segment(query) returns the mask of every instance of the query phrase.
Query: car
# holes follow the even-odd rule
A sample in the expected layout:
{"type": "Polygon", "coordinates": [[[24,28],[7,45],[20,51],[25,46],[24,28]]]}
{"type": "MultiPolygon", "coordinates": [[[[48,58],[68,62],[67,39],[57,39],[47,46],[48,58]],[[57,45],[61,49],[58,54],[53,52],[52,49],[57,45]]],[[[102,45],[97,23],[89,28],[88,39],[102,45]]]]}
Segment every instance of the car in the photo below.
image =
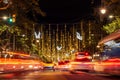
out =
{"type": "Polygon", "coordinates": [[[49,62],[45,63],[44,62],[43,69],[44,70],[51,70],[55,71],[54,64],[55,63],[49,62]]]}
{"type": "Polygon", "coordinates": [[[75,59],[75,60],[70,62],[69,65],[69,72],[71,73],[75,73],[79,71],[83,71],[88,72],[89,71],[93,71],[93,65],[94,65],[91,60],[91,59],[85,57],[83,58],[75,59]]]}
{"type": "Polygon", "coordinates": [[[71,61],[68,60],[64,60],[66,61],[59,61],[57,65],[55,67],[56,70],[67,71],[69,67],[69,62],[71,61]]]}
{"type": "Polygon", "coordinates": [[[101,61],[97,62],[94,66],[94,71],[96,72],[109,74],[114,75],[119,75],[120,77],[120,58],[111,58],[101,61]]]}

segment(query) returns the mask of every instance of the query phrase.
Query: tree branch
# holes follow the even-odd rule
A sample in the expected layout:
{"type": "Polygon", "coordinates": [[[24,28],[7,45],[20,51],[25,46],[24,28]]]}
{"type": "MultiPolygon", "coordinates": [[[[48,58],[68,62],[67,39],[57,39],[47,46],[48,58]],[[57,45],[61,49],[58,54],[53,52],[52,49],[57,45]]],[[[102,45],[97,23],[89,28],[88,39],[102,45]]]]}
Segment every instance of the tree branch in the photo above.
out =
{"type": "MultiPolygon", "coordinates": [[[[10,6],[11,2],[10,0],[7,5],[2,7],[0,7],[0,10],[4,10],[8,8],[10,6]]],[[[0,4],[2,1],[4,0],[0,0],[0,4]]]]}

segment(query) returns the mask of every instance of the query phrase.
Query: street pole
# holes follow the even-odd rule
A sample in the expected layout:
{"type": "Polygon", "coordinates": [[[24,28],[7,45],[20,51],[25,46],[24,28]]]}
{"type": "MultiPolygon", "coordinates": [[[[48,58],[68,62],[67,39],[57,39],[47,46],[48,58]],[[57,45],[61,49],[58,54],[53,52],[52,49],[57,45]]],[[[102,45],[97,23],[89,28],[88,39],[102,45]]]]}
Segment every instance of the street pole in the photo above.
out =
{"type": "Polygon", "coordinates": [[[13,51],[15,51],[15,44],[16,46],[15,41],[15,35],[13,35],[13,51]]]}

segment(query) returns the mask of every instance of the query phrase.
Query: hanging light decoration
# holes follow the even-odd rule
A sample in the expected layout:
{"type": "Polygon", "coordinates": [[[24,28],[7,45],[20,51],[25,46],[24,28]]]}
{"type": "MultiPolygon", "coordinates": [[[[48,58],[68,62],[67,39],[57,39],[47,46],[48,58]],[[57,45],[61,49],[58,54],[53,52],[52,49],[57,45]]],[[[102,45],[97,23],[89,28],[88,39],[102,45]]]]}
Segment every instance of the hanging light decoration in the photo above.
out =
{"type": "Polygon", "coordinates": [[[82,35],[81,37],[80,33],[76,32],[76,35],[77,39],[82,40],[82,35]]]}

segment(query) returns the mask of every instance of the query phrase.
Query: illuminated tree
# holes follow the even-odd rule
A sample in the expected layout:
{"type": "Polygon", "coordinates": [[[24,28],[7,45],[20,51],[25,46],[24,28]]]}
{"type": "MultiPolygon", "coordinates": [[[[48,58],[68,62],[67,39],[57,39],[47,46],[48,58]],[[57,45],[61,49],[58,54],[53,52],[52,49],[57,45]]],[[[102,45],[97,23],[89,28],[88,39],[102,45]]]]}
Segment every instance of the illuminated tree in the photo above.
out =
{"type": "Polygon", "coordinates": [[[103,26],[103,28],[106,32],[110,34],[111,33],[117,30],[118,29],[120,29],[120,18],[115,18],[117,19],[113,21],[107,25],[103,26]]]}
{"type": "Polygon", "coordinates": [[[18,27],[13,27],[9,28],[9,26],[5,25],[0,25],[0,47],[2,50],[6,50],[10,45],[10,40],[12,36],[12,34],[20,35],[20,31],[21,33],[20,29],[16,28],[18,27]]]}
{"type": "MultiPolygon", "coordinates": [[[[110,15],[111,13],[114,17],[114,20],[112,19],[108,19],[108,21],[113,20],[113,21],[109,22],[106,26],[105,24],[103,28],[108,34],[113,32],[117,30],[118,29],[120,29],[120,9],[119,4],[120,6],[120,0],[104,0],[104,5],[108,6],[107,7],[107,12],[108,10],[110,15]]],[[[109,16],[109,15],[108,14],[108,16],[109,16]]]]}
{"type": "MultiPolygon", "coordinates": [[[[11,36],[8,37],[7,36],[7,40],[4,44],[3,46],[3,43],[1,43],[0,47],[1,46],[2,48],[5,44],[6,46],[3,48],[8,48],[6,47],[10,45],[9,43],[8,45],[10,37],[11,37],[15,34],[11,33],[11,31],[14,30],[12,31],[16,32],[15,28],[18,28],[19,30],[18,32],[25,34],[27,38],[29,38],[29,40],[27,39],[24,43],[24,40],[25,38],[21,40],[22,39],[17,40],[17,43],[18,41],[21,45],[22,46],[25,46],[23,47],[24,49],[26,45],[27,48],[32,49],[30,48],[34,49],[32,45],[35,45],[32,42],[33,38],[34,37],[30,35],[33,35],[33,26],[34,28],[33,24],[36,24],[36,15],[46,16],[45,12],[44,12],[40,9],[39,0],[21,0],[23,1],[19,0],[0,0],[0,7],[1,13],[3,12],[4,14],[7,13],[9,17],[8,23],[10,24],[5,25],[6,23],[5,21],[5,24],[1,23],[2,24],[0,28],[0,33],[1,33],[0,35],[1,37],[4,32],[7,32],[11,34],[7,34],[11,36]],[[14,24],[12,20],[14,15],[15,15],[14,20],[14,24]],[[7,27],[6,30],[3,29],[6,25],[7,27]],[[9,32],[7,29],[8,29],[13,29],[9,32]],[[25,44],[23,45],[21,44],[25,44]],[[23,32],[20,32],[21,31],[23,32]]],[[[4,42],[2,41],[6,40],[6,38],[2,38],[4,39],[0,39],[0,41],[4,42]]],[[[16,34],[14,35],[18,36],[20,35],[16,34]]],[[[20,46],[20,45],[19,44],[18,48],[20,46]]]]}

